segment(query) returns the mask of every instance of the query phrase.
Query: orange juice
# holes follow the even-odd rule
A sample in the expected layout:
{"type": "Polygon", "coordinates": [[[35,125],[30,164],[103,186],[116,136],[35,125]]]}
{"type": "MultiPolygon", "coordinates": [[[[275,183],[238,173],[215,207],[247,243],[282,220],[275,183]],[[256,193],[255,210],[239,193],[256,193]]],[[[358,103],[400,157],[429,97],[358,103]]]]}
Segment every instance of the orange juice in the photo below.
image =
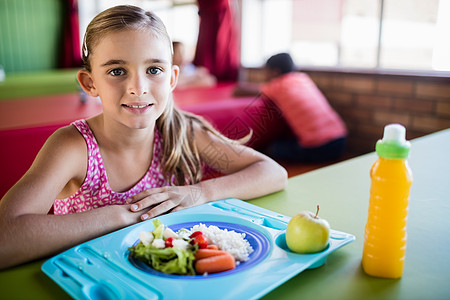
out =
{"type": "Polygon", "coordinates": [[[376,151],[379,157],[370,170],[371,184],[368,217],[365,230],[362,264],[364,270],[367,274],[378,277],[391,278],[398,278],[402,277],[406,248],[406,229],[409,195],[410,187],[412,183],[412,174],[407,161],[410,148],[409,142],[405,141],[405,128],[398,124],[389,124],[385,129],[383,139],[377,142],[376,151]]]}

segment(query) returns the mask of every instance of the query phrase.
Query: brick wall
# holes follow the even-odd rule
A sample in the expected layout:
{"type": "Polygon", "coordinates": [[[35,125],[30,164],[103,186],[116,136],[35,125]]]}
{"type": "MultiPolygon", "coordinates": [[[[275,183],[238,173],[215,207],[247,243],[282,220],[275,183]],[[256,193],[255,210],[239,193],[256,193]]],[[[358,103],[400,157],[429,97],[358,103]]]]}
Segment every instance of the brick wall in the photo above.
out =
{"type": "MultiPolygon", "coordinates": [[[[382,136],[384,126],[389,123],[402,123],[407,129],[407,139],[411,139],[450,127],[450,77],[444,77],[434,74],[429,76],[413,74],[396,75],[392,74],[344,72],[328,71],[305,70],[311,77],[326,96],[330,103],[343,118],[349,130],[349,152],[359,154],[373,151],[376,141],[382,136]]],[[[262,77],[259,69],[247,69],[248,81],[260,81],[262,77]]]]}

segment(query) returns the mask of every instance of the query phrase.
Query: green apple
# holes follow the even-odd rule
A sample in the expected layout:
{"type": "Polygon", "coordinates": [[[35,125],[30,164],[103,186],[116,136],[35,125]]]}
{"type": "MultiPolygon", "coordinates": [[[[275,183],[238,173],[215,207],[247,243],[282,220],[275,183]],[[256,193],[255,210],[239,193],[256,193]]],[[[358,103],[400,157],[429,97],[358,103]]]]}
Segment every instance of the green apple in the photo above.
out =
{"type": "Polygon", "coordinates": [[[312,253],[322,251],[327,247],[329,239],[330,229],[329,223],[325,220],[317,217],[319,209],[319,205],[317,205],[317,210],[316,214],[306,211],[300,212],[293,217],[288,224],[286,231],[286,242],[289,249],[294,252],[299,253],[312,253]]]}

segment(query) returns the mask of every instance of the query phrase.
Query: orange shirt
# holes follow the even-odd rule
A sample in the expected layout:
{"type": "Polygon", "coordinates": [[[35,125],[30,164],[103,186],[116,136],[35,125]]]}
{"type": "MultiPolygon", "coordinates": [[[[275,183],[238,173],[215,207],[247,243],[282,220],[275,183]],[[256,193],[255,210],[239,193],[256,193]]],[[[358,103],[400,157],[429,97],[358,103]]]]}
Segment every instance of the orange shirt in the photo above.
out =
{"type": "Polygon", "coordinates": [[[279,108],[295,134],[300,144],[305,147],[315,147],[323,145],[333,140],[347,135],[347,131],[344,123],[340,117],[329,104],[327,100],[308,75],[304,73],[292,72],[276,78],[265,84],[261,87],[261,92],[273,101],[279,108]]]}

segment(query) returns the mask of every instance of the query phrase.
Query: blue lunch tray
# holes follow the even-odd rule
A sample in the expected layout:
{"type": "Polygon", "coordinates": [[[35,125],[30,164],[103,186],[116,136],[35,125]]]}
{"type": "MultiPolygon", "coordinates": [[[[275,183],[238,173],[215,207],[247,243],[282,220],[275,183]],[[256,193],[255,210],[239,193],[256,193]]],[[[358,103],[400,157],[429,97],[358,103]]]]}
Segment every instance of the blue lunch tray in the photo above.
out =
{"type": "Polygon", "coordinates": [[[355,240],[356,236],[331,229],[329,245],[324,251],[312,254],[299,254],[289,251],[285,241],[285,231],[290,218],[237,199],[225,199],[157,217],[162,223],[176,231],[183,227],[188,229],[197,224],[214,225],[222,229],[234,230],[239,233],[245,233],[245,238],[254,250],[250,255],[248,260],[237,265],[235,269],[220,273],[205,275],[185,276],[165,274],[154,270],[145,264],[129,256],[129,248],[138,242],[140,232],[154,229],[150,220],[133,225],[74,247],[46,261],[42,266],[42,270],[71,296],[76,299],[249,299],[256,299],[266,294],[292,277],[306,269],[319,267],[324,264],[330,253],[355,240]]]}

